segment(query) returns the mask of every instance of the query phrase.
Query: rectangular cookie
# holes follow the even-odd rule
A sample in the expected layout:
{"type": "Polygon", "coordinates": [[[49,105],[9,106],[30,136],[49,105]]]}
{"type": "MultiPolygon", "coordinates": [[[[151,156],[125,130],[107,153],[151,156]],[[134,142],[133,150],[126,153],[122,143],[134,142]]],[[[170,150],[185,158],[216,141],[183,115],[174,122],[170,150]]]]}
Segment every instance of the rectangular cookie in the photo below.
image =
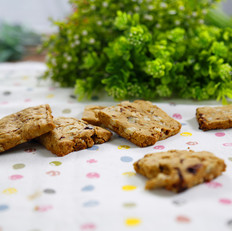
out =
{"type": "Polygon", "coordinates": [[[92,147],[95,144],[99,144],[103,143],[107,141],[111,138],[112,133],[104,128],[93,126],[82,120],[79,120],[75,118],[67,117],[61,117],[53,119],[54,121],[56,128],[48,133],[41,136],[36,139],[50,151],[58,156],[63,156],[68,154],[71,152],[92,147]]]}
{"type": "Polygon", "coordinates": [[[199,125],[199,129],[201,129],[205,131],[209,130],[218,129],[224,129],[231,128],[232,126],[232,105],[226,105],[228,106],[210,107],[201,107],[196,109],[196,117],[199,125]]]}
{"type": "Polygon", "coordinates": [[[2,152],[16,146],[17,145],[26,142],[39,136],[52,130],[55,126],[53,122],[53,118],[51,113],[51,109],[49,105],[45,104],[46,105],[41,105],[33,107],[30,107],[16,113],[12,114],[0,119],[0,152],[2,152]]]}
{"type": "Polygon", "coordinates": [[[147,180],[145,189],[164,188],[171,191],[180,192],[192,187],[196,185],[201,183],[210,181],[220,175],[221,175],[224,170],[225,172],[226,166],[223,160],[213,155],[212,153],[205,151],[198,152],[182,150],[169,150],[171,151],[154,153],[145,155],[143,158],[134,163],[134,168],[136,172],[148,178],[147,180]]]}
{"type": "Polygon", "coordinates": [[[127,139],[133,143],[141,147],[144,147],[155,144],[157,141],[165,139],[176,134],[180,131],[181,127],[180,123],[169,116],[162,110],[160,108],[148,101],[137,100],[133,102],[125,101],[115,106],[105,108],[99,111],[98,115],[101,123],[121,136],[127,139]]]}
{"type": "Polygon", "coordinates": [[[101,125],[101,123],[98,116],[98,112],[106,107],[102,106],[97,106],[93,105],[89,105],[87,106],[86,106],[83,113],[82,120],[83,120],[91,124],[99,126],[101,125]]]}

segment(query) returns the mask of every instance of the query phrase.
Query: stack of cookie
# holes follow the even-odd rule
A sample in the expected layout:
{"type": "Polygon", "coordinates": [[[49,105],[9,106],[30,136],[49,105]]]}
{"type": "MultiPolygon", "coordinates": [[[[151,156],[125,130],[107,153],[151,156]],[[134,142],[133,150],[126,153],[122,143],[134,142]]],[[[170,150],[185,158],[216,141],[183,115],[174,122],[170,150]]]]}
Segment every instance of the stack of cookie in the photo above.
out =
{"type": "MultiPolygon", "coordinates": [[[[178,133],[181,128],[181,124],[172,118],[160,108],[148,101],[138,100],[133,102],[125,101],[115,106],[108,107],[96,106],[88,106],[86,107],[81,120],[69,117],[61,117],[53,119],[50,106],[46,104],[35,107],[28,108],[14,114],[5,117],[0,120],[0,152],[7,150],[19,144],[35,139],[46,147],[50,151],[58,156],[63,156],[75,151],[92,147],[95,144],[101,144],[110,140],[112,134],[109,129],[140,147],[144,147],[155,144],[158,141],[165,139],[178,133]]],[[[165,152],[148,154],[133,164],[136,172],[143,175],[149,179],[146,185],[146,189],[150,189],[162,187],[175,192],[180,192],[202,182],[209,181],[218,176],[225,170],[226,166],[223,160],[206,151],[198,152],[179,150],[172,150],[165,152]]],[[[232,106],[226,106],[222,107],[206,107],[198,108],[196,114],[200,129],[206,131],[211,129],[228,128],[232,127],[232,106]]]]}

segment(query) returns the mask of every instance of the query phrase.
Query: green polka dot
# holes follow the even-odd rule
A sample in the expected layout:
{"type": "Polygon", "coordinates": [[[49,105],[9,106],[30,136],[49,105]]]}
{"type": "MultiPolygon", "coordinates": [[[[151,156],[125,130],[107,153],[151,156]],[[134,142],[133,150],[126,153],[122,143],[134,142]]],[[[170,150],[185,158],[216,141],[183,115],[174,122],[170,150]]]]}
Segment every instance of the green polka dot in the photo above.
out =
{"type": "Polygon", "coordinates": [[[71,113],[71,109],[64,109],[62,112],[62,113],[67,114],[71,113]]]}
{"type": "Polygon", "coordinates": [[[131,208],[136,207],[136,204],[134,203],[125,203],[124,202],[123,207],[127,208],[131,208]]]}
{"type": "Polygon", "coordinates": [[[60,161],[53,161],[48,164],[55,166],[58,166],[62,164],[60,161]]]}
{"type": "Polygon", "coordinates": [[[25,167],[25,164],[21,163],[17,163],[19,164],[15,164],[11,167],[13,167],[13,169],[21,169],[25,167]]]}

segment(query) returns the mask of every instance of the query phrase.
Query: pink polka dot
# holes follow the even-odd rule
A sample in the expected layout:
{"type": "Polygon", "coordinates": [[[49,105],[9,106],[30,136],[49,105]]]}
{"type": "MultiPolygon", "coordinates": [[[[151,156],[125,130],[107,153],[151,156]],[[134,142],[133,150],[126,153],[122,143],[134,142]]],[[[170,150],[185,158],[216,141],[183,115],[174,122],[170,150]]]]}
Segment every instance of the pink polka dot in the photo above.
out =
{"type": "Polygon", "coordinates": [[[159,150],[163,150],[165,147],[162,145],[158,145],[154,147],[154,149],[159,150]]]}
{"type": "Polygon", "coordinates": [[[25,99],[24,102],[30,102],[32,100],[30,99],[25,99]]]}
{"type": "Polygon", "coordinates": [[[97,160],[93,159],[90,159],[85,162],[92,163],[97,163],[97,160]]]}
{"type": "Polygon", "coordinates": [[[218,182],[210,181],[212,182],[207,182],[206,185],[211,188],[218,188],[222,187],[222,184],[218,182]]]}
{"type": "Polygon", "coordinates": [[[2,101],[1,104],[4,105],[8,104],[8,102],[6,101],[2,101]]]}
{"type": "Polygon", "coordinates": [[[174,113],[172,117],[178,119],[182,119],[182,115],[178,113],[175,113],[175,115],[174,113]]]}
{"type": "Polygon", "coordinates": [[[84,224],[80,227],[82,231],[83,230],[95,230],[96,228],[95,224],[89,223],[85,223],[87,224],[84,224]]]}
{"type": "Polygon", "coordinates": [[[214,136],[221,137],[225,136],[225,133],[223,132],[219,132],[214,134],[216,135],[214,136]]]}
{"type": "Polygon", "coordinates": [[[232,143],[224,143],[223,146],[230,147],[232,146],[232,143]]]}
{"type": "Polygon", "coordinates": [[[12,180],[18,180],[23,178],[23,176],[21,175],[11,175],[9,178],[12,180]]]}
{"type": "Polygon", "coordinates": [[[176,217],[176,221],[182,223],[189,223],[191,221],[188,217],[181,215],[176,217]]]}
{"type": "Polygon", "coordinates": [[[197,145],[199,143],[196,141],[189,141],[191,142],[187,142],[186,144],[191,145],[197,145]]]}
{"type": "Polygon", "coordinates": [[[56,176],[60,175],[60,172],[59,171],[55,171],[51,170],[51,171],[46,172],[46,174],[52,176],[56,176]]]}
{"type": "Polygon", "coordinates": [[[89,172],[86,176],[89,178],[100,178],[100,175],[98,173],[92,172],[90,174],[89,172]]]}
{"type": "Polygon", "coordinates": [[[222,204],[228,204],[226,205],[232,204],[232,200],[230,199],[224,198],[222,198],[218,201],[222,204]]]}
{"type": "Polygon", "coordinates": [[[53,207],[52,205],[45,205],[43,206],[35,206],[34,210],[40,212],[46,212],[54,208],[53,207]]]}

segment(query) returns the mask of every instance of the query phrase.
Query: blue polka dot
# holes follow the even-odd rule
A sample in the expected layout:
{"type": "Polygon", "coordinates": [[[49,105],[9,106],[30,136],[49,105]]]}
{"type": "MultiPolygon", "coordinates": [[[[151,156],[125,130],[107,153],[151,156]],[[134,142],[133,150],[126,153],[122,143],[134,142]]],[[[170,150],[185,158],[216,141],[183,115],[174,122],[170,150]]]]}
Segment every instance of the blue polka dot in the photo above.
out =
{"type": "Polygon", "coordinates": [[[33,91],[33,88],[27,88],[27,91],[33,91]]]}
{"type": "Polygon", "coordinates": [[[188,125],[185,123],[181,123],[182,126],[188,125]]]}
{"type": "Polygon", "coordinates": [[[93,145],[90,149],[89,147],[88,150],[98,150],[99,148],[100,147],[94,145],[94,147],[93,145]]]}
{"type": "Polygon", "coordinates": [[[84,207],[94,207],[99,205],[99,202],[95,200],[91,200],[89,201],[88,201],[84,203],[83,204],[84,207]]]}
{"type": "Polygon", "coordinates": [[[119,159],[123,162],[132,162],[133,160],[133,158],[129,156],[123,156],[119,159]]]}
{"type": "Polygon", "coordinates": [[[0,206],[0,211],[4,211],[8,209],[9,208],[8,205],[2,204],[0,206]]]}
{"type": "Polygon", "coordinates": [[[84,187],[80,190],[85,191],[93,191],[94,190],[94,186],[92,185],[88,185],[84,187]]]}

